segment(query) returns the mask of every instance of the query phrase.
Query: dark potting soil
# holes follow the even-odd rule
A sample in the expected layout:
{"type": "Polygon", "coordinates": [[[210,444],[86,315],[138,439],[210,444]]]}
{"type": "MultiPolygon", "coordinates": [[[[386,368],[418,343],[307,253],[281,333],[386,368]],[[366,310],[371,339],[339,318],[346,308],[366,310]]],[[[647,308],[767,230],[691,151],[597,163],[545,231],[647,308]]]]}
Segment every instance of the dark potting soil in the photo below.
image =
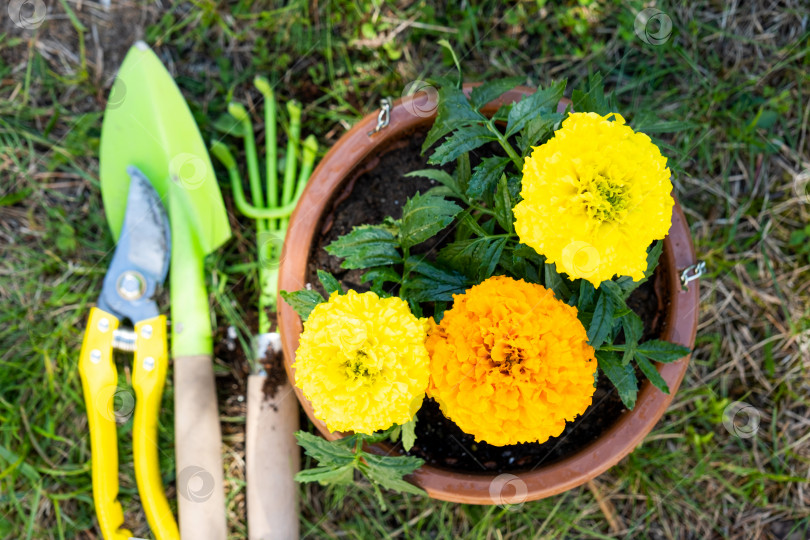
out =
{"type": "MultiPolygon", "coordinates": [[[[526,443],[499,447],[475,441],[473,436],[465,433],[442,414],[437,404],[427,397],[417,415],[416,444],[409,453],[418,456],[433,466],[469,472],[498,472],[524,470],[551,463],[578,451],[595,440],[618,420],[626,410],[611,382],[600,373],[591,406],[573,422],[569,422],[561,435],[542,444],[526,443]]],[[[337,196],[321,225],[320,235],[311,250],[307,270],[307,282],[323,293],[317,277],[317,270],[322,269],[332,273],[347,290],[368,291],[370,286],[359,281],[364,270],[347,270],[340,268],[341,260],[328,254],[324,248],[357,225],[381,223],[386,216],[400,219],[404,202],[418,191],[422,193],[438,184],[428,179],[403,176],[409,172],[428,167],[427,158],[419,154],[425,134],[416,132],[403,146],[377,157],[378,161],[374,167],[361,174],[337,196]]],[[[668,303],[668,299],[658,298],[653,281],[663,279],[660,266],[654,277],[634,292],[627,305],[638,313],[645,323],[644,340],[661,335],[664,323],[661,311],[668,303]]],[[[428,255],[447,241],[440,236],[434,244],[425,246],[422,252],[428,255]]],[[[638,381],[646,380],[637,370],[638,381]]],[[[473,167],[477,159],[472,155],[473,167]]]]}

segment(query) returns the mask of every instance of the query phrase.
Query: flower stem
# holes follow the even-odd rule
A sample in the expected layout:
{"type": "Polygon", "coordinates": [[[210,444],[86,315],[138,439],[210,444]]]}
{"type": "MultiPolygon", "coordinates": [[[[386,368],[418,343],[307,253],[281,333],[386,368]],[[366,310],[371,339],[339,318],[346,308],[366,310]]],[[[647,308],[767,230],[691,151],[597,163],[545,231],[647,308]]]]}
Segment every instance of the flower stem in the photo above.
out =
{"type": "Polygon", "coordinates": [[[487,123],[488,129],[496,136],[499,143],[520,172],[523,168],[523,161],[506,138],[495,125],[491,118],[487,123]]]}

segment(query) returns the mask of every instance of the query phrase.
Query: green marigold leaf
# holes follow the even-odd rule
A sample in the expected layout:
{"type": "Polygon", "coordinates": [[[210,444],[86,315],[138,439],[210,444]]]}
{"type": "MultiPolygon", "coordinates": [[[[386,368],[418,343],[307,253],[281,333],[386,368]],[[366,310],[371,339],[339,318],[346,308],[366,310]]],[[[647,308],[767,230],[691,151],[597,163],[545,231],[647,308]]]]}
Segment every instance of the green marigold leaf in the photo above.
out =
{"type": "Polygon", "coordinates": [[[318,268],[317,273],[318,278],[327,294],[330,295],[334,292],[338,292],[340,294],[344,294],[344,292],[339,281],[330,273],[318,268]]]}
{"type": "Polygon", "coordinates": [[[352,450],[341,440],[331,442],[305,431],[299,430],[295,434],[298,443],[305,451],[309,456],[317,460],[322,466],[331,465],[341,466],[347,464],[349,464],[355,460],[355,455],[352,450]]]}
{"type": "Polygon", "coordinates": [[[642,336],[644,330],[642,321],[638,315],[634,312],[630,311],[631,312],[621,317],[625,340],[625,349],[622,361],[623,364],[628,364],[635,354],[638,343],[642,336]]]}
{"type": "Polygon", "coordinates": [[[306,321],[312,310],[319,304],[325,301],[321,294],[314,290],[304,289],[292,292],[286,291],[281,291],[280,294],[284,301],[288,303],[296,312],[303,321],[306,321]]]}
{"type": "Polygon", "coordinates": [[[460,186],[457,179],[455,178],[447,172],[439,169],[422,169],[405,174],[406,177],[424,177],[435,181],[450,189],[457,197],[464,198],[464,190],[460,186]]]}
{"type": "Polygon", "coordinates": [[[499,179],[502,175],[506,166],[510,161],[508,157],[496,157],[484,157],[480,164],[476,166],[472,175],[466,192],[468,196],[479,200],[487,194],[491,200],[491,198],[499,179]]]}
{"type": "Polygon", "coordinates": [[[323,485],[345,485],[353,483],[354,477],[355,463],[347,463],[349,464],[338,466],[324,466],[300,471],[295,476],[295,481],[303,483],[316,481],[323,485]]]}
{"type": "Polygon", "coordinates": [[[595,112],[603,116],[616,111],[617,109],[613,100],[612,95],[606,96],[604,92],[604,84],[602,74],[598,72],[589,77],[586,91],[573,90],[572,95],[573,109],[578,112],[595,112]]]}
{"type": "Polygon", "coordinates": [[[442,197],[418,194],[410,198],[403,207],[403,214],[401,220],[399,242],[403,248],[408,248],[425,241],[449,225],[457,214],[462,210],[460,206],[442,197]]]}
{"type": "Polygon", "coordinates": [[[558,123],[565,117],[562,113],[552,112],[542,113],[527,123],[521,132],[517,141],[523,157],[527,155],[533,146],[536,146],[547,139],[553,132],[558,123]]]}
{"type": "Polygon", "coordinates": [[[471,91],[470,102],[473,108],[477,110],[523,82],[527,79],[522,76],[515,76],[506,78],[488,81],[476,87],[471,91]]]}
{"type": "Polygon", "coordinates": [[[372,282],[371,290],[380,296],[384,294],[383,288],[385,283],[389,282],[394,283],[399,283],[402,281],[402,277],[391,266],[383,266],[381,267],[373,268],[366,272],[361,277],[361,283],[372,282]]]}
{"type": "Polygon", "coordinates": [[[604,342],[613,329],[614,323],[613,315],[615,307],[609,294],[603,291],[599,293],[596,305],[590,325],[587,332],[589,343],[594,349],[598,349],[604,342]]]}
{"type": "Polygon", "coordinates": [[[544,267],[545,287],[553,290],[557,299],[564,301],[570,297],[570,292],[563,277],[556,271],[556,264],[552,263],[546,263],[544,267]]]}
{"type": "Polygon", "coordinates": [[[396,238],[392,232],[383,226],[376,226],[365,225],[354,228],[350,233],[342,236],[325,248],[329,254],[345,259],[341,265],[342,268],[353,269],[360,269],[397,263],[401,261],[396,238]]]}
{"type": "Polygon", "coordinates": [[[540,87],[534,94],[525,97],[520,101],[515,104],[509,112],[505,136],[509,137],[519,132],[525,127],[527,123],[544,113],[551,113],[556,111],[557,106],[563,95],[566,84],[566,80],[561,80],[544,89],[540,87]]]}
{"type": "Polygon", "coordinates": [[[360,464],[361,471],[368,476],[370,480],[382,487],[397,492],[403,492],[421,495],[427,495],[423,490],[404,480],[403,476],[412,473],[424,463],[422,459],[411,456],[379,456],[371,454],[365,454],[366,465],[360,464]]]}
{"type": "Polygon", "coordinates": [[[456,131],[443,143],[437,148],[427,162],[431,164],[443,165],[455,159],[463,154],[479,147],[498,138],[485,126],[481,125],[473,125],[456,131]]]}
{"type": "Polygon", "coordinates": [[[639,344],[636,350],[637,353],[646,357],[651,360],[662,363],[669,363],[674,362],[687,355],[692,351],[689,348],[662,340],[650,340],[643,343],[639,344]]]}
{"type": "Polygon", "coordinates": [[[414,275],[403,284],[400,292],[401,296],[413,302],[444,301],[453,301],[453,294],[462,294],[469,285],[469,281],[464,275],[454,271],[446,270],[424,260],[412,256],[408,260],[406,266],[414,275]]]}
{"type": "Polygon", "coordinates": [[[617,355],[612,352],[596,350],[596,356],[599,367],[613,384],[616,388],[622,401],[627,408],[632,409],[636,402],[638,390],[638,384],[632,364],[623,365],[617,355]]]}
{"type": "Polygon", "coordinates": [[[505,230],[510,233],[514,231],[513,201],[506,176],[502,175],[498,183],[498,187],[495,194],[495,216],[500,226],[505,230]]]}
{"type": "Polygon", "coordinates": [[[486,121],[485,117],[473,108],[462,90],[451,85],[444,84],[438,91],[437,117],[422,146],[423,153],[447,134],[459,128],[486,121]]]}
{"type": "Polygon", "coordinates": [[[481,281],[491,276],[498,263],[507,240],[505,237],[484,237],[458,241],[452,243],[443,248],[438,254],[437,261],[454,269],[477,281],[481,281]]]}
{"type": "Polygon", "coordinates": [[[667,384],[654,365],[647,358],[642,355],[636,354],[635,359],[639,367],[644,374],[656,388],[669,395],[669,389],[667,384]]]}

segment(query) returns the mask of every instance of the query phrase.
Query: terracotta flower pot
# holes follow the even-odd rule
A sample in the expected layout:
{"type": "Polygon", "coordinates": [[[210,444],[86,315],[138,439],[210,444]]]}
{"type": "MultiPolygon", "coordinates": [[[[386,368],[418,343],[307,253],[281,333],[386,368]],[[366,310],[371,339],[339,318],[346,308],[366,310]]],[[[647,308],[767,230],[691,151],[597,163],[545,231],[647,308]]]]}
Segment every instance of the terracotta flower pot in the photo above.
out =
{"type": "MultiPolygon", "coordinates": [[[[644,380],[641,385],[635,408],[625,413],[595,441],[573,454],[553,463],[528,471],[512,471],[513,476],[494,473],[464,473],[425,465],[408,478],[435,499],[472,504],[497,504],[541,499],[576,487],[606,471],[633,450],[653,428],[668,407],[687,369],[689,356],[673,363],[657,365],[671,392],[668,396],[644,380]],[[512,491],[503,487],[512,485],[512,491]]],[[[280,290],[294,291],[305,287],[309,255],[324,216],[330,212],[334,201],[351,181],[375,167],[380,156],[401,145],[415,131],[428,129],[434,121],[436,105],[434,97],[423,92],[397,101],[391,108],[389,126],[369,136],[377,124],[377,114],[363,118],[333,146],[315,170],[290,221],[280,265],[280,290]]],[[[666,239],[656,278],[659,297],[669,298],[668,304],[659,306],[664,319],[662,339],[693,347],[697,325],[698,281],[691,282],[688,290],[682,292],[679,277],[684,269],[695,263],[694,249],[684,215],[676,200],[673,212],[671,229],[666,239]]],[[[292,308],[282,301],[279,308],[279,322],[286,368],[291,381],[295,381],[294,359],[303,327],[300,319],[292,308]]],[[[314,417],[311,404],[296,386],[295,392],[307,415],[323,436],[330,440],[340,437],[341,433],[330,433],[323,422],[314,417]]],[[[512,90],[482,110],[490,117],[503,102],[518,100],[533,90],[523,87],[512,90]]],[[[370,450],[387,454],[391,447],[380,443],[370,450]]]]}

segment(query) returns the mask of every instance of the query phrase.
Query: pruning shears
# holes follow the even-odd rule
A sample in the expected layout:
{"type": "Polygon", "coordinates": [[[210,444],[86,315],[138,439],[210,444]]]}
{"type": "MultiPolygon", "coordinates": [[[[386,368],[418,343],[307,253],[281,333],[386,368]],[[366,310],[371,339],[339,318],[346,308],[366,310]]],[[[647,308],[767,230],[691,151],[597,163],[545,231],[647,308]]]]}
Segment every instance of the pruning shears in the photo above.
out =
{"type": "Polygon", "coordinates": [[[129,540],[133,533],[123,528],[123,511],[119,502],[117,433],[113,400],[121,391],[117,384],[117,373],[112,351],[119,350],[133,353],[132,385],[135,396],[133,427],[133,453],[135,477],[148,522],[157,540],[177,540],[179,536],[177,525],[164,493],[159,467],[157,432],[159,410],[168,367],[166,316],[160,314],[154,298],[157,287],[165,280],[170,260],[170,237],[168,220],[159,196],[148,179],[136,167],[127,168],[130,182],[122,231],[104,281],[97,306],[91,309],[80,354],[79,366],[86,406],[91,439],[93,496],[100,530],[106,540],[129,540]]]}

